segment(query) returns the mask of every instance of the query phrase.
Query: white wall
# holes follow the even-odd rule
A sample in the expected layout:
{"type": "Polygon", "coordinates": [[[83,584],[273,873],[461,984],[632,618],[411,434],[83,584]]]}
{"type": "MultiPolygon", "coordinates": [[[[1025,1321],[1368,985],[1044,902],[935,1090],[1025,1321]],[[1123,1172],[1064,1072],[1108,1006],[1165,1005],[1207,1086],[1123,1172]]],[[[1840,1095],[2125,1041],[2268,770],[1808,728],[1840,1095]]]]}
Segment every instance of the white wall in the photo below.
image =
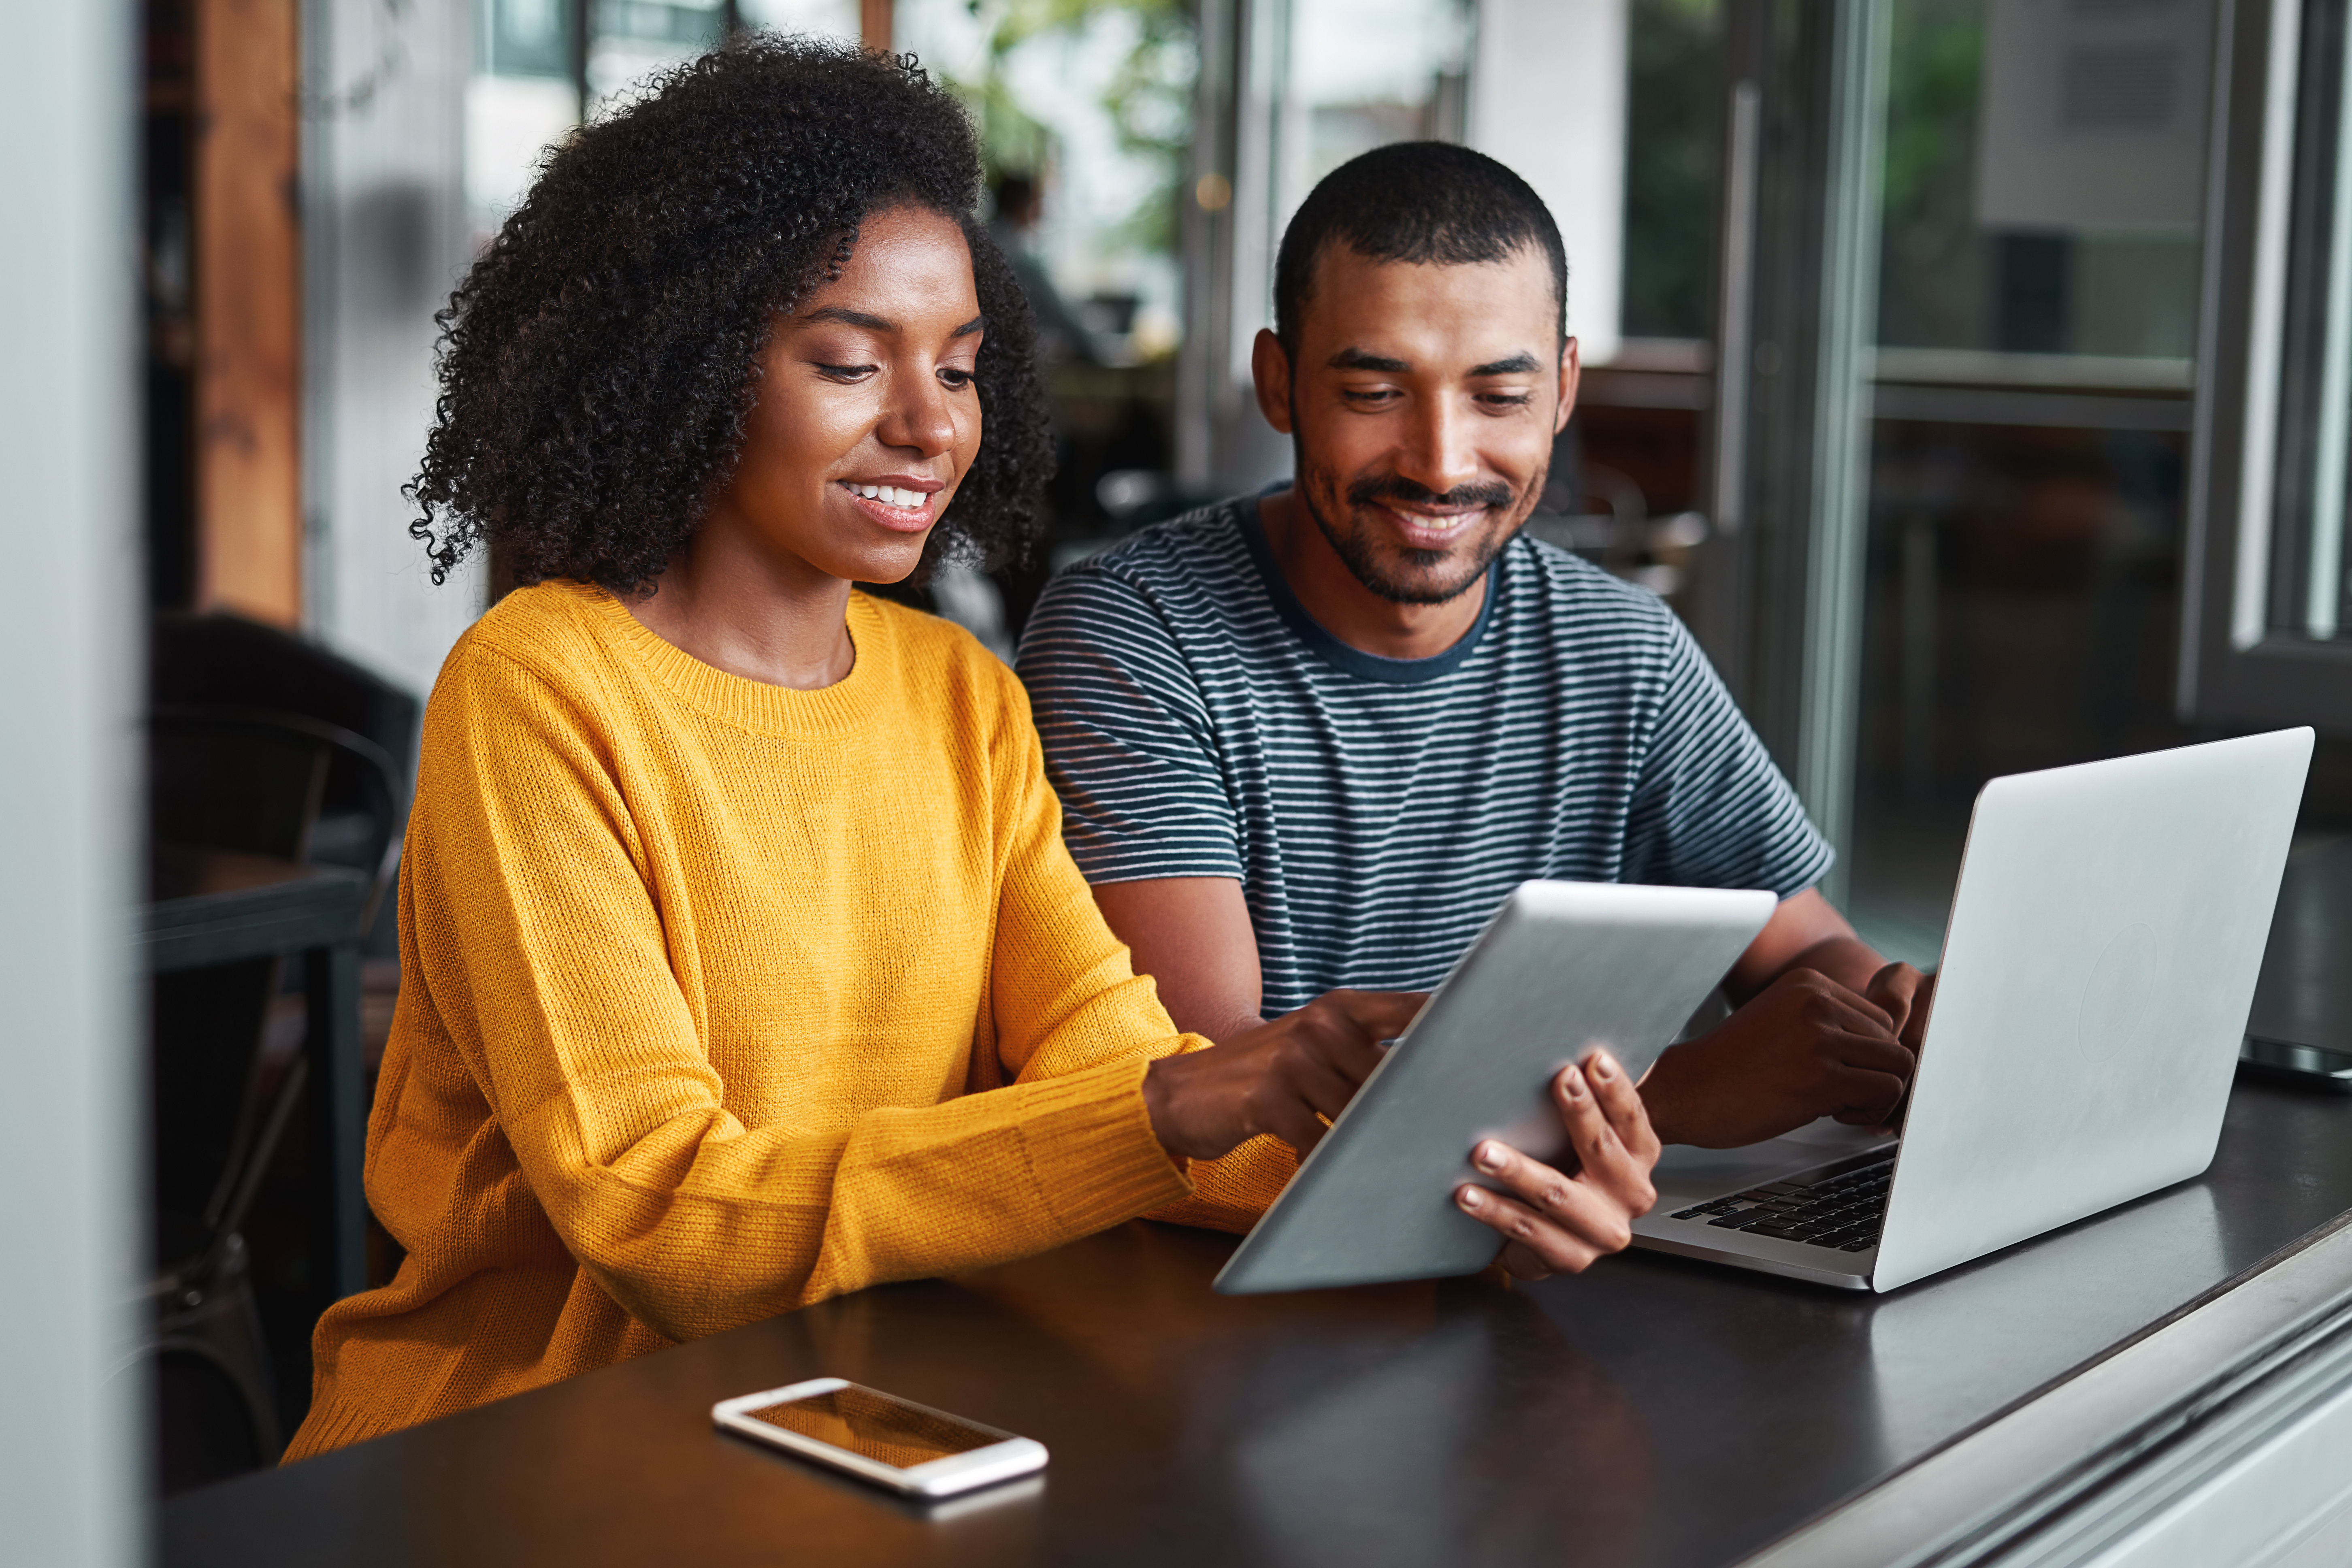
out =
{"type": "Polygon", "coordinates": [[[134,321],[131,169],[135,63],[130,0],[13,7],[7,40],[19,68],[0,98],[0,470],[10,476],[0,543],[26,574],[0,626],[0,726],[8,758],[0,777],[0,1073],[11,1111],[0,1159],[0,1557],[59,1568],[129,1568],[147,1556],[137,1378],[106,1379],[131,1341],[141,1138],[132,1070],[129,947],[136,831],[132,720],[139,581],[135,557],[137,421],[131,389],[134,321]]]}
{"type": "Polygon", "coordinates": [[[303,17],[306,78],[315,97],[304,143],[306,281],[305,506],[310,531],[305,622],[332,647],[424,697],[451,644],[482,608],[479,563],[439,588],[431,583],[422,548],[405,533],[414,512],[399,493],[415,473],[434,406],[434,320],[469,259],[465,201],[464,105],[473,59],[472,7],[464,0],[413,0],[395,8],[378,0],[306,0],[303,17]]]}
{"type": "Polygon", "coordinates": [[[1471,143],[1517,171],[1548,204],[1563,235],[1570,269],[1569,317],[1586,365],[1613,359],[1620,338],[1627,94],[1628,0],[1480,0],[1471,97],[1471,143]]]}

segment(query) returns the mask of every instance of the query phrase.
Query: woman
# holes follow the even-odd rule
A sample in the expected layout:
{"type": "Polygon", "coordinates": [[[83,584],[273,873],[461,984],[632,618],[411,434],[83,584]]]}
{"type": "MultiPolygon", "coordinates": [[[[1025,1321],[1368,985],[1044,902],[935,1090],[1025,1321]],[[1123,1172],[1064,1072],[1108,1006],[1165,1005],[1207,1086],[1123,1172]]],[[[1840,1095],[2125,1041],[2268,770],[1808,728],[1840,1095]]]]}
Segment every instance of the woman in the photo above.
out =
{"type": "MultiPolygon", "coordinates": [[[[562,149],[447,312],[440,415],[415,493],[438,576],[486,540],[520,584],[454,648],[429,703],[400,891],[404,983],[368,1135],[369,1197],[407,1255],[394,1283],[333,1307],[316,1331],[314,1405],[289,1454],[296,1458],[866,1285],[1001,1262],[1155,1210],[1213,1218],[1191,1169],[1259,1139],[1213,1174],[1245,1213],[1270,1138],[1310,1145],[1418,1000],[1341,993],[1216,1047],[1177,1034],[1105,926],[1065,849],[1023,693],[1004,668],[956,627],[851,591],[924,571],[952,538],[982,561],[1018,552],[1050,456],[1026,314],[1003,261],[971,219],[978,159],[960,111],[908,61],[767,38],[709,56],[562,149]]],[[[1498,1149],[1498,1180],[1529,1199],[1477,1198],[1525,1274],[1578,1266],[1622,1241],[1656,1148],[1622,1073],[1599,1064],[1562,1099],[1584,1167],[1573,1181],[1498,1149]]]]}

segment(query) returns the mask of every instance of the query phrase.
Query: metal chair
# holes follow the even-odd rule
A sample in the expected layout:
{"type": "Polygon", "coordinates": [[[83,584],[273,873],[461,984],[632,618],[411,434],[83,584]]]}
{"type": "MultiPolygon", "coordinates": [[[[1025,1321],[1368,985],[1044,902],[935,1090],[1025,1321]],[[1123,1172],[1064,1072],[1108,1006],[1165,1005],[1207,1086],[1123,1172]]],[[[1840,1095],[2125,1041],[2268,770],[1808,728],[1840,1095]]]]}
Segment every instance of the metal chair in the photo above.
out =
{"type": "MultiPolygon", "coordinates": [[[[415,696],[322,646],[285,630],[224,613],[166,613],[154,617],[150,642],[149,697],[160,713],[194,708],[262,713],[331,726],[339,739],[323,783],[306,858],[360,869],[389,881],[385,856],[397,856],[423,707],[415,696]],[[391,816],[388,839],[376,838],[388,776],[391,816]]],[[[387,958],[394,952],[391,921],[373,920],[382,910],[382,900],[371,906],[372,952],[387,958]]]]}
{"type": "MultiPolygon", "coordinates": [[[[273,1461],[283,1447],[268,1351],[240,1228],[309,1080],[305,1056],[273,1064],[262,1049],[270,999],[281,989],[282,960],[261,959],[154,977],[152,1040],[156,1266],[145,1290],[152,1315],[139,1358],[152,1361],[159,1382],[159,1455],[167,1492],[273,1461]]],[[[393,878],[401,786],[391,758],[366,738],[307,717],[259,710],[173,705],[150,715],[150,822],[154,842],[301,861],[310,858],[331,770],[340,764],[358,775],[366,819],[351,846],[374,871],[367,907],[371,915],[393,878]]]]}

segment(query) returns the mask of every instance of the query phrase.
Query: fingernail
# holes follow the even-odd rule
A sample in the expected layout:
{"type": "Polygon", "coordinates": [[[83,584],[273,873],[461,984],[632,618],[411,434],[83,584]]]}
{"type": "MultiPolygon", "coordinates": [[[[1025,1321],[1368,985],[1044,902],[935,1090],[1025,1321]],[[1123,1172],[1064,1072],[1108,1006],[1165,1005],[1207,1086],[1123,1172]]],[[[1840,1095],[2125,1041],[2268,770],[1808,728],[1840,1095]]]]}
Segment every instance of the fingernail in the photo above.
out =
{"type": "Polygon", "coordinates": [[[1577,1067],[1571,1066],[1564,1069],[1562,1077],[1565,1083],[1567,1095],[1571,1099],[1583,1099],[1588,1092],[1588,1087],[1582,1073],[1577,1067]]]}
{"type": "Polygon", "coordinates": [[[1591,1060],[1588,1068],[1593,1077],[1606,1082],[1615,1076],[1617,1069],[1612,1058],[1606,1051],[1596,1051],[1591,1060]]]}
{"type": "Polygon", "coordinates": [[[1500,1145],[1491,1141],[1480,1144],[1475,1153],[1475,1163],[1479,1169],[1491,1173],[1501,1171],[1504,1162],[1504,1155],[1500,1145]]]}
{"type": "Polygon", "coordinates": [[[1476,1210],[1484,1201],[1482,1193],[1477,1187],[1466,1185],[1457,1192],[1457,1200],[1463,1208],[1469,1210],[1476,1210]]]}

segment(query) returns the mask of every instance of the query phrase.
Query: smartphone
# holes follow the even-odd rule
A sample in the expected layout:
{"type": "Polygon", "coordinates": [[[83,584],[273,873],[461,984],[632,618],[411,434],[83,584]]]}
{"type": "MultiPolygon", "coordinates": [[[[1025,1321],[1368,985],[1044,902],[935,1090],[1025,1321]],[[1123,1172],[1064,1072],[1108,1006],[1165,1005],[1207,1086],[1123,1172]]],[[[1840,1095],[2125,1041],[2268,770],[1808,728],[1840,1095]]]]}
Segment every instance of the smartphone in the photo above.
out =
{"type": "Polygon", "coordinates": [[[712,1408],[713,1420],[720,1428],[780,1447],[907,1495],[926,1498],[945,1497],[1034,1473],[1047,1464],[1047,1451],[1041,1444],[838,1378],[819,1378],[720,1402],[712,1408]]]}
{"type": "Polygon", "coordinates": [[[2243,1040],[2240,1060],[2242,1068],[2253,1078],[2335,1093],[2352,1093],[2352,1053],[2249,1035],[2243,1040]]]}

